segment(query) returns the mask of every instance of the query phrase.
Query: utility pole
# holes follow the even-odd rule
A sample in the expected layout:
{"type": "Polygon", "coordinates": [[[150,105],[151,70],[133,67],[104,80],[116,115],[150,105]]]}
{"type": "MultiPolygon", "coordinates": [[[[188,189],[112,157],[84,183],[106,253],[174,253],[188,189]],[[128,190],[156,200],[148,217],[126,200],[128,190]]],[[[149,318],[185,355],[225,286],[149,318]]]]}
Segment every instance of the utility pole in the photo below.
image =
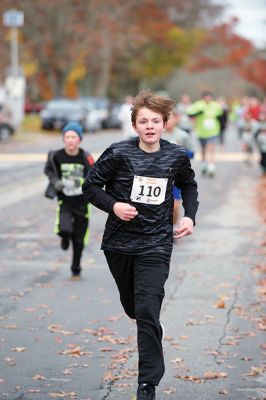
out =
{"type": "Polygon", "coordinates": [[[6,102],[6,106],[10,109],[13,116],[12,120],[15,128],[18,128],[24,117],[25,89],[25,79],[22,70],[19,65],[19,57],[18,34],[18,28],[24,26],[24,13],[15,9],[7,10],[3,15],[3,25],[10,28],[11,38],[10,50],[11,52],[11,64],[7,74],[5,82],[6,102]]]}

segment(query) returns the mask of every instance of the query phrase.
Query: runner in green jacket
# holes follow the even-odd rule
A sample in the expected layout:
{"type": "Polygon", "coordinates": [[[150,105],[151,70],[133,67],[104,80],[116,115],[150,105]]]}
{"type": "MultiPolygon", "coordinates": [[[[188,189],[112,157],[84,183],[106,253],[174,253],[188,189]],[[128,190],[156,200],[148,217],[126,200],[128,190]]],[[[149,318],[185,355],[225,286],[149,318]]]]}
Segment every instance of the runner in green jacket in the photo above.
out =
{"type": "Polygon", "coordinates": [[[188,108],[187,112],[189,116],[195,118],[195,128],[196,134],[200,142],[203,165],[202,168],[202,173],[210,176],[214,176],[215,170],[214,158],[215,144],[220,132],[220,126],[219,117],[222,113],[222,109],[219,103],[213,100],[213,94],[207,90],[202,93],[201,99],[195,102],[188,108]]]}

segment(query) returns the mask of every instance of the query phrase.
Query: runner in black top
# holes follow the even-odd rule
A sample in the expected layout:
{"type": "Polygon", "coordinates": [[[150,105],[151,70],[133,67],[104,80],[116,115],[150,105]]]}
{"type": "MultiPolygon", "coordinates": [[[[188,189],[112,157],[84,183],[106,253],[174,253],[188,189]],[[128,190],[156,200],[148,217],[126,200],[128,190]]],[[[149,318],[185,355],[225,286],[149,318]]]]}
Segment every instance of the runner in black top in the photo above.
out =
{"type": "Polygon", "coordinates": [[[164,373],[164,362],[162,348],[162,339],[163,331],[160,322],[160,311],[164,293],[164,285],[168,275],[173,241],[173,228],[172,223],[173,205],[172,186],[177,186],[181,191],[185,213],[178,228],[174,233],[174,237],[178,239],[192,233],[198,204],[197,197],[197,185],[194,179],[194,174],[184,148],[161,139],[168,118],[174,104],[172,100],[157,95],[149,91],[143,91],[135,99],[132,109],[132,125],[139,137],[111,145],[101,156],[89,172],[83,185],[83,191],[88,201],[109,214],[103,237],[102,246],[110,269],[119,289],[121,302],[128,316],[136,320],[138,333],[139,369],[137,400],[155,400],[155,389],[164,373]]]}
{"type": "Polygon", "coordinates": [[[48,154],[48,159],[45,166],[45,174],[49,177],[50,183],[54,189],[58,199],[55,231],[61,238],[61,246],[63,250],[68,250],[71,241],[73,246],[73,256],[71,266],[71,271],[74,276],[78,276],[81,271],[80,263],[83,249],[88,240],[89,208],[81,189],[86,174],[93,164],[93,160],[90,154],[79,147],[82,136],[82,128],[80,124],[76,122],[69,122],[63,129],[63,139],[66,147],[48,154]]]}

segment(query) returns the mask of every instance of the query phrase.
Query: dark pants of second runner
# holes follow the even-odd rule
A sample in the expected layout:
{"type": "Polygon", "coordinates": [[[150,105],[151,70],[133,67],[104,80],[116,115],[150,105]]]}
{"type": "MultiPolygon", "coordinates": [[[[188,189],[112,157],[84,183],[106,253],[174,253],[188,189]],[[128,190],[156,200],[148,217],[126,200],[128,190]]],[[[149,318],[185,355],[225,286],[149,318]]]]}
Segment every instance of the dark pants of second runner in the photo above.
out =
{"type": "Polygon", "coordinates": [[[120,293],[120,299],[126,313],[131,319],[136,319],[137,325],[138,340],[139,362],[139,383],[149,383],[157,386],[159,383],[165,371],[162,345],[161,341],[162,337],[162,330],[160,324],[160,312],[162,303],[164,296],[164,285],[168,277],[169,271],[170,257],[163,254],[155,254],[127,255],[108,251],[104,251],[111,272],[115,280],[120,293]]]}
{"type": "Polygon", "coordinates": [[[73,204],[63,203],[59,203],[60,208],[59,211],[59,223],[58,232],[59,236],[68,238],[72,240],[73,246],[73,253],[72,268],[73,272],[80,268],[80,262],[84,246],[84,238],[87,232],[88,228],[89,219],[88,212],[88,208],[87,204],[73,207],[73,204]]]}

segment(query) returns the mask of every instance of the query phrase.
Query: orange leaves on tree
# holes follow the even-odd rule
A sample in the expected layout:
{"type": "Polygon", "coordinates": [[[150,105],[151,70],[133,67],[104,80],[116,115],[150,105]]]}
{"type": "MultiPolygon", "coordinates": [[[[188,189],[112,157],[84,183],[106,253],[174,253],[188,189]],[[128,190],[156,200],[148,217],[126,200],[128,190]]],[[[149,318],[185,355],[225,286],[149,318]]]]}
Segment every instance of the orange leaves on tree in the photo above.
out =
{"type": "Polygon", "coordinates": [[[227,66],[232,67],[239,67],[247,58],[253,50],[253,47],[250,41],[236,34],[234,31],[237,21],[236,19],[232,19],[229,23],[224,23],[213,28],[206,32],[200,44],[194,53],[193,59],[189,66],[190,71],[196,71],[209,69],[220,68],[227,66]]]}
{"type": "MultiPolygon", "coordinates": [[[[265,93],[266,91],[266,78],[265,80],[266,72],[266,60],[258,58],[250,62],[249,62],[239,69],[240,74],[249,81],[253,83],[264,90],[265,93]]],[[[265,210],[264,212],[264,217],[265,215],[265,210]]],[[[266,216],[265,219],[266,221],[266,216]]]]}

